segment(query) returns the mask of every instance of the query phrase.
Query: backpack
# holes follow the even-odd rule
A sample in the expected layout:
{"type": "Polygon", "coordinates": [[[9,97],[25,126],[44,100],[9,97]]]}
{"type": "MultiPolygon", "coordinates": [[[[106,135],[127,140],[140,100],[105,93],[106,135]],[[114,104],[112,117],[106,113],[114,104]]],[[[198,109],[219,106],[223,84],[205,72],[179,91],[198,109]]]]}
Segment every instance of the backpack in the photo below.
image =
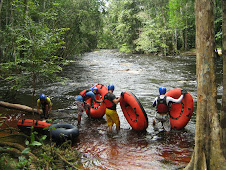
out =
{"type": "Polygon", "coordinates": [[[156,109],[159,114],[165,114],[169,112],[169,108],[166,101],[166,96],[162,99],[159,98],[161,97],[158,97],[157,102],[157,108],[156,109]]]}

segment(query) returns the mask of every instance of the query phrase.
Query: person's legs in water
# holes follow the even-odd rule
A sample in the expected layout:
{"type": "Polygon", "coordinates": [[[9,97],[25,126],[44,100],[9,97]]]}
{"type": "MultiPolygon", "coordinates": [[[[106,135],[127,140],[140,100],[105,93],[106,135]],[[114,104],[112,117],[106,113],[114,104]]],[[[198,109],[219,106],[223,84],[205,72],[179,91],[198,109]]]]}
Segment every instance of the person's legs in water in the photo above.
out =
{"type": "Polygon", "coordinates": [[[112,110],[108,109],[106,109],[106,115],[107,123],[109,130],[109,132],[112,132],[113,121],[111,116],[112,114],[112,110]]]}
{"type": "Polygon", "coordinates": [[[154,128],[158,128],[155,126],[160,122],[159,119],[161,119],[161,115],[156,112],[154,117],[153,120],[152,124],[154,128]]]}
{"type": "Polygon", "coordinates": [[[120,121],[117,113],[116,110],[114,110],[106,109],[106,113],[107,123],[109,127],[109,132],[113,132],[112,131],[113,124],[116,124],[116,131],[119,132],[120,128],[120,121]]]}
{"type": "Polygon", "coordinates": [[[46,115],[47,109],[46,105],[42,105],[42,113],[40,114],[40,118],[42,121],[46,119],[46,115]]]}
{"type": "Polygon", "coordinates": [[[116,125],[116,131],[119,132],[120,128],[120,121],[117,113],[116,110],[113,116],[113,121],[116,125]]]}
{"type": "Polygon", "coordinates": [[[84,108],[85,110],[88,109],[87,114],[90,120],[91,117],[90,112],[90,107],[91,107],[88,103],[84,102],[84,108]]]}
{"type": "Polygon", "coordinates": [[[170,118],[168,114],[165,118],[165,121],[163,123],[164,130],[168,133],[169,133],[171,129],[170,118]]]}
{"type": "Polygon", "coordinates": [[[49,111],[50,109],[48,103],[46,106],[45,118],[48,119],[49,117],[49,111]]]}
{"type": "Polygon", "coordinates": [[[155,129],[155,125],[159,122],[161,122],[163,128],[168,134],[171,128],[170,121],[170,119],[169,114],[162,114],[156,113],[156,115],[154,119],[153,120],[153,125],[155,129]]]}
{"type": "Polygon", "coordinates": [[[77,117],[78,121],[78,125],[82,124],[81,123],[81,118],[84,110],[84,106],[83,102],[77,101],[76,102],[78,113],[78,119],[77,117]]]}

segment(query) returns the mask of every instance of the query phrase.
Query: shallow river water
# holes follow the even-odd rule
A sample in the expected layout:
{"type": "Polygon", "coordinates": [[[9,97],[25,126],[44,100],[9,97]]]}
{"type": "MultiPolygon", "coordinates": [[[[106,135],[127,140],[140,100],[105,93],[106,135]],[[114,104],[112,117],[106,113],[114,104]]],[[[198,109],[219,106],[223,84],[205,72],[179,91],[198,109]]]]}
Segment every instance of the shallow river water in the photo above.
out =
{"type": "MultiPolygon", "coordinates": [[[[148,116],[149,124],[146,132],[136,132],[131,129],[123,114],[119,104],[117,106],[117,111],[119,115],[121,124],[121,129],[119,133],[114,132],[111,135],[107,133],[107,125],[105,116],[101,119],[88,119],[86,114],[83,115],[80,130],[80,134],[77,142],[74,147],[82,153],[82,161],[84,169],[116,169],[120,170],[125,169],[135,170],[144,169],[151,169],[155,170],[164,169],[174,169],[185,166],[189,162],[194,146],[195,121],[196,103],[196,65],[195,56],[168,56],[126,55],[114,50],[101,50],[84,54],[82,57],[75,57],[75,61],[65,68],[61,75],[68,78],[67,84],[63,85],[60,83],[48,83],[38,87],[37,94],[43,93],[50,97],[53,103],[53,114],[55,118],[58,118],[57,122],[66,122],[77,126],[77,109],[75,103],[75,97],[81,91],[88,88],[97,83],[105,85],[111,84],[115,84],[115,93],[117,97],[124,91],[129,91],[136,95],[142,104],[148,116]],[[152,127],[152,122],[155,110],[152,106],[152,102],[158,94],[158,88],[163,85],[169,90],[176,88],[184,88],[192,95],[194,102],[194,112],[192,117],[185,129],[179,131],[173,130],[168,134],[164,133],[159,125],[158,131],[152,127]]],[[[24,88],[17,96],[16,102],[25,105],[31,106],[31,88],[24,88]]],[[[24,117],[29,118],[29,115],[19,114],[12,113],[8,111],[11,115],[9,118],[9,124],[16,127],[14,122],[24,117]]],[[[1,87],[0,92],[3,93],[5,87],[1,87]]],[[[218,89],[223,88],[219,84],[218,89]]],[[[220,70],[217,74],[221,75],[220,70]]]]}

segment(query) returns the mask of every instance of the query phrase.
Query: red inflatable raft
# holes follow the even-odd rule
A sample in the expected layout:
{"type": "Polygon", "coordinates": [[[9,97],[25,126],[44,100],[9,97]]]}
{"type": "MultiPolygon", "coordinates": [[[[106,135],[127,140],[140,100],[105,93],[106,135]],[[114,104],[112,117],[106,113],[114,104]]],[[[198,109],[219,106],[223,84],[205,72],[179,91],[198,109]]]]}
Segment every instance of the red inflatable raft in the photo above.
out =
{"type": "MultiPolygon", "coordinates": [[[[103,117],[105,113],[106,107],[105,103],[101,102],[103,103],[97,103],[90,98],[90,99],[86,100],[86,104],[87,103],[91,106],[90,111],[90,116],[93,118],[101,118],[103,117]]],[[[109,92],[108,91],[107,87],[105,87],[105,86],[101,84],[96,84],[98,85],[94,85],[98,88],[98,92],[95,96],[96,100],[103,100],[105,94],[109,92]]],[[[88,114],[88,109],[86,109],[86,113],[88,114]]]]}
{"type": "MultiPolygon", "coordinates": [[[[181,129],[185,127],[189,121],[193,113],[193,99],[189,92],[187,92],[183,98],[181,102],[182,103],[173,103],[170,109],[170,118],[171,128],[176,129],[181,129]]],[[[181,90],[183,89],[177,88],[171,90],[166,93],[166,96],[169,96],[176,99],[180,97],[181,95],[181,90]]]]}
{"type": "Polygon", "coordinates": [[[133,93],[128,92],[124,92],[124,93],[120,100],[120,105],[124,115],[130,125],[133,129],[137,131],[141,131],[146,130],[146,129],[148,126],[148,120],[147,115],[143,107],[137,98],[133,93]]]}
{"type": "Polygon", "coordinates": [[[21,119],[23,120],[19,120],[17,124],[18,127],[21,131],[27,133],[25,132],[30,132],[31,129],[28,127],[32,127],[34,124],[34,130],[39,132],[43,132],[45,127],[48,127],[52,125],[49,123],[37,120],[27,119],[21,119]]]}

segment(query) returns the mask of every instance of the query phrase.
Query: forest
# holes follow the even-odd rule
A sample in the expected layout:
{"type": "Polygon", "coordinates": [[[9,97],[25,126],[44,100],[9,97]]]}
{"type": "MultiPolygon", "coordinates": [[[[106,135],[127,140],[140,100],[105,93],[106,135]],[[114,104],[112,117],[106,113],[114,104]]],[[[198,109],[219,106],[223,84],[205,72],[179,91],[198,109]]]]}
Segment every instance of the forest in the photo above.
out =
{"type": "MultiPolygon", "coordinates": [[[[131,53],[140,53],[164,55],[175,55],[188,50],[195,48],[195,27],[194,0],[93,0],[27,0],[0,0],[0,53],[1,71],[0,78],[16,82],[12,88],[17,89],[23,84],[24,80],[32,79],[34,84],[37,78],[45,78],[58,79],[50,73],[56,73],[62,71],[62,65],[67,64],[74,55],[79,55],[94,49],[118,49],[122,52],[131,53]],[[22,71],[32,74],[21,75],[22,71]]],[[[214,21],[216,48],[222,48],[222,17],[221,0],[216,0],[214,5],[215,21],[214,21]]]]}
{"type": "MultiPolygon", "coordinates": [[[[1,0],[0,5],[0,13],[1,43],[0,47],[1,62],[11,62],[31,55],[35,56],[38,51],[41,51],[40,56],[50,57],[53,55],[67,59],[76,54],[78,55],[84,52],[99,48],[117,48],[124,52],[145,53],[160,53],[165,55],[172,54],[176,54],[180,52],[195,48],[195,27],[194,0],[113,0],[41,0],[1,0]]],[[[222,36],[221,24],[222,26],[221,4],[221,0],[215,0],[215,23],[216,47],[221,48],[222,36]]]]}
{"type": "MultiPolygon", "coordinates": [[[[208,166],[218,167],[226,164],[219,164],[217,158],[223,158],[219,162],[224,162],[219,140],[214,140],[219,138],[220,134],[218,117],[218,113],[215,106],[217,96],[214,82],[215,78],[213,52],[216,49],[222,49],[223,36],[222,25],[222,0],[211,1],[209,7],[211,8],[209,15],[203,17],[198,16],[198,9],[195,9],[195,2],[200,9],[208,10],[207,6],[203,7],[204,0],[197,1],[193,0],[47,0],[0,0],[0,81],[10,82],[11,89],[16,90],[28,84],[32,86],[34,98],[37,81],[45,82],[45,80],[56,80],[65,81],[57,73],[61,72],[64,66],[70,63],[75,57],[96,49],[118,49],[122,52],[129,53],[149,54],[158,55],[178,55],[183,52],[191,50],[195,48],[199,50],[197,57],[197,62],[200,58],[200,64],[197,70],[198,94],[199,97],[197,113],[197,122],[206,121],[203,125],[197,126],[200,130],[199,134],[205,134],[202,132],[209,132],[203,137],[197,138],[195,151],[188,169],[194,169],[194,167],[203,167],[208,166]],[[205,39],[208,33],[208,42],[212,46],[205,51],[205,39]],[[197,48],[197,27],[202,38],[197,48]],[[203,18],[206,19],[210,18],[209,25],[202,24],[203,18]],[[207,50],[210,61],[206,62],[206,58],[202,56],[207,50]],[[204,112],[209,119],[202,120],[204,112]],[[202,29],[207,30],[207,34],[203,34],[202,29]],[[201,76],[203,72],[209,76],[203,77],[201,76]],[[206,103],[214,103],[209,105],[209,110],[206,103]],[[208,88],[214,89],[209,93],[208,88]],[[213,26],[211,17],[213,17],[213,26]],[[203,153],[201,156],[197,153],[203,153]]],[[[222,106],[222,115],[226,112],[222,106]]],[[[225,86],[225,74],[224,75],[224,88],[225,86]]]]}

